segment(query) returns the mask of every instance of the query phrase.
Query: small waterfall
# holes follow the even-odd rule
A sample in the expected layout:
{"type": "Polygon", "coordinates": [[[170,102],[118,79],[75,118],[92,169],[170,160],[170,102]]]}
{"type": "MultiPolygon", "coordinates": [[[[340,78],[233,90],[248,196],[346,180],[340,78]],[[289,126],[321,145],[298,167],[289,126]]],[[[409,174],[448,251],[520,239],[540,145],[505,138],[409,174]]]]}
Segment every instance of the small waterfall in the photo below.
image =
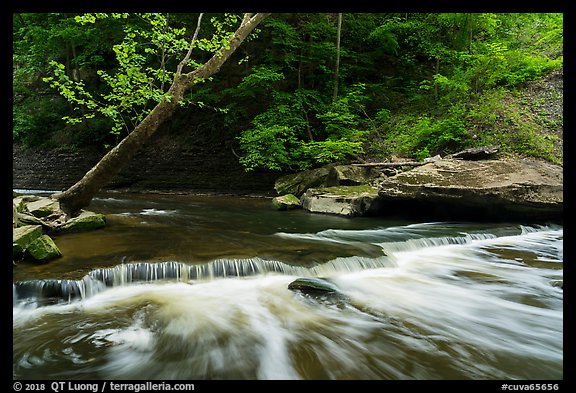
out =
{"type": "Polygon", "coordinates": [[[402,228],[358,230],[332,230],[298,234],[307,242],[324,242],[321,247],[335,245],[334,240],[379,245],[383,253],[376,257],[341,257],[313,266],[294,266],[276,258],[214,259],[210,262],[196,265],[177,260],[161,262],[140,260],[91,271],[79,280],[41,280],[14,283],[13,292],[13,379],[224,380],[329,380],[554,380],[563,378],[563,289],[553,283],[563,280],[563,228],[545,227],[466,228],[439,224],[408,227],[404,240],[400,236],[402,228]],[[301,277],[325,277],[342,295],[341,302],[326,301],[289,290],[290,283],[301,277]]]}
{"type": "Polygon", "coordinates": [[[398,228],[366,231],[323,231],[316,234],[290,234],[278,233],[277,235],[288,237],[300,237],[308,240],[332,242],[355,242],[363,238],[382,248],[383,256],[375,258],[355,256],[338,258],[311,267],[295,266],[280,261],[263,259],[258,257],[241,259],[218,259],[208,263],[191,265],[176,261],[124,263],[113,267],[93,270],[80,280],[68,280],[62,279],[22,281],[13,284],[14,304],[35,302],[39,305],[69,302],[90,297],[110,287],[116,287],[141,282],[151,282],[167,280],[192,284],[194,280],[205,281],[226,278],[237,278],[275,273],[303,277],[319,277],[396,266],[394,254],[451,245],[462,245],[480,243],[486,240],[505,239],[509,242],[516,239],[527,244],[536,243],[539,248],[546,251],[550,248],[549,254],[561,253],[554,244],[545,246],[552,241],[548,238],[557,236],[554,230],[550,234],[542,228],[521,227],[521,235],[509,237],[499,237],[490,233],[464,233],[454,236],[444,236],[428,237],[418,232],[428,227],[421,226],[408,227],[413,237],[397,242],[398,228]]]}
{"type": "Polygon", "coordinates": [[[93,280],[90,276],[85,276],[82,280],[51,279],[24,281],[20,281],[13,284],[13,305],[23,302],[35,302],[41,305],[51,304],[61,302],[70,302],[74,300],[87,298],[99,292],[105,288],[104,283],[93,280]]]}
{"type": "Polygon", "coordinates": [[[451,245],[460,245],[469,244],[478,241],[490,239],[494,239],[498,236],[491,234],[465,234],[462,236],[448,236],[428,238],[410,239],[399,242],[390,242],[378,243],[383,248],[385,252],[389,253],[405,251],[411,251],[426,248],[451,245]]]}
{"type": "Polygon", "coordinates": [[[163,280],[191,283],[195,280],[207,281],[224,278],[236,278],[275,273],[287,275],[308,276],[315,276],[339,272],[346,272],[385,267],[389,265],[385,258],[365,258],[356,257],[339,258],[324,264],[315,266],[310,268],[290,265],[277,260],[265,260],[257,257],[244,259],[219,259],[202,265],[190,265],[173,261],[152,263],[148,262],[127,263],[108,268],[104,268],[93,270],[80,280],[40,280],[22,281],[13,283],[14,305],[21,301],[29,302],[34,301],[41,305],[72,301],[87,298],[109,287],[116,287],[141,282],[151,282],[163,280]]]}

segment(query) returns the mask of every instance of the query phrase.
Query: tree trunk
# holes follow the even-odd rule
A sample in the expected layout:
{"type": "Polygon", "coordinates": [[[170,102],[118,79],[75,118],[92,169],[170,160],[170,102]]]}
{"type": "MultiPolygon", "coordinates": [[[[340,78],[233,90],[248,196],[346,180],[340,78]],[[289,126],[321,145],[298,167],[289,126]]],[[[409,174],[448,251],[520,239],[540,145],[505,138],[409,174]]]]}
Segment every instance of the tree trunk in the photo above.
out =
{"type": "Polygon", "coordinates": [[[342,17],[342,13],[339,13],[338,16],[337,34],[336,57],[336,62],[334,76],[334,81],[333,102],[336,101],[338,94],[339,75],[340,55],[340,49],[341,31],[342,17]]]}
{"type": "Polygon", "coordinates": [[[94,195],[104,186],[119,172],[123,165],[130,161],[144,143],[156,132],[161,124],[173,114],[186,91],[191,88],[195,81],[199,79],[204,79],[218,72],[222,66],[260,22],[270,14],[245,14],[241,24],[232,37],[228,45],[219,49],[212,58],[195,70],[185,74],[181,74],[182,66],[179,66],[173,83],[168,91],[171,99],[158,103],[142,122],[137,125],[134,130],[109,152],[91,169],[85,174],[83,178],[64,192],[53,194],[52,197],[60,202],[61,209],[69,216],[73,216],[81,209],[89,205],[94,195]]]}

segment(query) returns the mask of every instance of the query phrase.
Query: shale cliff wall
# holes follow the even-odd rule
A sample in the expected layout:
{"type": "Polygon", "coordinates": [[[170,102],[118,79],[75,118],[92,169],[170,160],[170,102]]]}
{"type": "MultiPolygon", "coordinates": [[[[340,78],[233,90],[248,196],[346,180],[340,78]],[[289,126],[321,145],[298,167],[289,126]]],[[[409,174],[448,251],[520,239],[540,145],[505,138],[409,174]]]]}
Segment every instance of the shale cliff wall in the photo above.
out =
{"type": "MultiPolygon", "coordinates": [[[[234,153],[229,142],[212,142],[204,140],[197,135],[190,135],[170,133],[160,133],[152,138],[131,161],[126,163],[119,173],[105,188],[126,191],[144,192],[148,191],[204,193],[275,195],[274,182],[279,174],[263,171],[245,172],[234,153]]],[[[18,146],[13,146],[13,189],[64,190],[80,179],[107,152],[96,147],[87,147],[76,149],[24,149],[18,146]]]]}

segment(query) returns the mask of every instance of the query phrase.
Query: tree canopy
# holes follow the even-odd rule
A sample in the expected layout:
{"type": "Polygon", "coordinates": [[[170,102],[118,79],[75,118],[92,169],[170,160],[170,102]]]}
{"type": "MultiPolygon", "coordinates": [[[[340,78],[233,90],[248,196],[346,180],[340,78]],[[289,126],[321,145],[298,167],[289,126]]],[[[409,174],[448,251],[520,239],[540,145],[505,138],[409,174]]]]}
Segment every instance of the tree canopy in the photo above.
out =
{"type": "MultiPolygon", "coordinates": [[[[464,148],[497,143],[505,151],[536,156],[558,163],[562,160],[553,153],[553,139],[542,137],[537,128],[559,126],[540,122],[525,123],[520,108],[506,107],[502,100],[523,86],[563,67],[563,14],[550,13],[283,13],[271,15],[259,25],[258,39],[249,39],[208,83],[201,80],[184,97],[179,112],[194,112],[197,119],[214,119],[214,127],[225,127],[236,139],[235,152],[246,169],[301,170],[336,161],[360,160],[397,154],[420,159],[430,155],[451,153],[464,148]]],[[[165,98],[179,63],[186,54],[199,14],[122,14],[26,13],[13,15],[14,141],[27,146],[66,144],[73,146],[95,144],[112,150],[156,104],[165,98]]],[[[186,67],[194,67],[209,59],[215,48],[224,44],[239,16],[232,14],[206,14],[195,44],[196,56],[186,67]]]]}

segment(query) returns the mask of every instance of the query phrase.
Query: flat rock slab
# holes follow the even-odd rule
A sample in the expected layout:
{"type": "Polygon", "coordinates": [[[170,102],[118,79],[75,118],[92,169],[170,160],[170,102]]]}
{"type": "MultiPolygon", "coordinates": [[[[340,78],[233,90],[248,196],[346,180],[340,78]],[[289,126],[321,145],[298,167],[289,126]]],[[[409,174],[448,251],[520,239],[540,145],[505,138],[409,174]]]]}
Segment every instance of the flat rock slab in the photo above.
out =
{"type": "Polygon", "coordinates": [[[378,195],[384,202],[401,201],[409,201],[422,206],[441,206],[445,209],[461,207],[471,209],[478,209],[479,214],[516,215],[527,215],[526,217],[552,218],[562,214],[563,204],[563,167],[536,160],[525,159],[515,160],[491,160],[467,161],[452,159],[445,159],[429,163],[409,171],[382,180],[378,186],[378,195]]]}
{"type": "Polygon", "coordinates": [[[48,216],[60,210],[60,206],[58,201],[48,198],[42,198],[35,201],[30,202],[26,205],[26,209],[34,216],[39,218],[48,216]]]}
{"type": "Polygon", "coordinates": [[[301,198],[303,208],[311,212],[316,213],[334,214],[345,216],[363,216],[368,214],[377,208],[378,189],[368,185],[363,185],[359,186],[341,186],[335,187],[313,188],[308,189],[301,198]]]}

